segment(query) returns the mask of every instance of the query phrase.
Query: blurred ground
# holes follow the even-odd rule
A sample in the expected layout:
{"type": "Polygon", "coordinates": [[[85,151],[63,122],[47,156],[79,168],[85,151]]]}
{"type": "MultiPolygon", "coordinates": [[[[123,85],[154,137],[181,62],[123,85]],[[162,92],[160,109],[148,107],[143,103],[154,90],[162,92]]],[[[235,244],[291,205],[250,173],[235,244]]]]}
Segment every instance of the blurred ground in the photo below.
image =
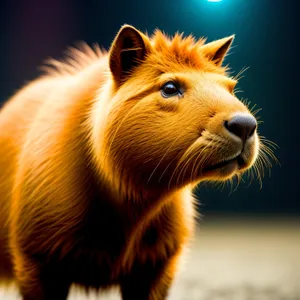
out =
{"type": "MultiPolygon", "coordinates": [[[[254,219],[245,217],[241,218],[214,216],[206,216],[202,221],[196,237],[188,254],[187,260],[181,273],[176,280],[169,296],[169,300],[300,300],[300,220],[295,218],[270,218],[262,217],[254,219]]],[[[116,300],[121,299],[116,292],[100,296],[92,295],[88,298],[73,288],[68,300],[93,300],[97,299],[116,300]]],[[[0,289],[0,300],[13,300],[20,299],[15,289],[0,289]]]]}

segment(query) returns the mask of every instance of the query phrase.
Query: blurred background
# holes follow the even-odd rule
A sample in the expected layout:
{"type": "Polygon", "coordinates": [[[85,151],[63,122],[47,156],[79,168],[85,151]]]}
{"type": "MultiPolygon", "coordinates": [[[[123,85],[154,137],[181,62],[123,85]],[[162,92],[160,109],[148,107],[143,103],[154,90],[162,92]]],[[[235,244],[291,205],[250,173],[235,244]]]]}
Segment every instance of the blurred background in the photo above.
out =
{"type": "MultiPolygon", "coordinates": [[[[247,99],[262,109],[258,114],[264,123],[260,124],[258,132],[280,146],[274,151],[282,166],[274,164],[270,177],[267,171],[261,187],[258,181],[241,183],[237,189],[226,186],[222,189],[211,184],[201,184],[197,191],[202,217],[199,227],[199,233],[191,247],[191,251],[182,275],[176,282],[170,299],[294,299],[300,299],[300,236],[299,155],[300,132],[296,123],[299,118],[300,101],[297,90],[300,80],[299,12],[300,5],[298,0],[277,1],[273,0],[175,0],[171,1],[163,0],[141,1],[135,0],[83,0],[12,0],[0,2],[0,105],[27,82],[40,74],[38,68],[47,57],[63,58],[63,52],[67,47],[83,40],[90,44],[97,43],[108,49],[120,26],[127,23],[151,34],[156,27],[171,35],[178,31],[193,35],[198,38],[204,36],[210,41],[235,33],[236,37],[232,49],[226,59],[235,75],[244,67],[249,67],[237,87],[243,91],[236,96],[247,99]]],[[[0,299],[18,299],[16,294],[0,290],[0,299]]],[[[72,300],[77,297],[74,291],[72,300]]]]}

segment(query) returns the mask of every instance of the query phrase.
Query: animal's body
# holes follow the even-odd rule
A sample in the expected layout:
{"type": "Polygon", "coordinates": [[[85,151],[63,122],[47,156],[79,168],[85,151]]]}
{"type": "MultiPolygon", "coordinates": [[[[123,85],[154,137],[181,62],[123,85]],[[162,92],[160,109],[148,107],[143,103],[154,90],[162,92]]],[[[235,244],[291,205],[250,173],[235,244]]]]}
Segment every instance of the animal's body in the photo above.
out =
{"type": "Polygon", "coordinates": [[[233,92],[236,81],[226,75],[226,70],[220,65],[234,37],[226,38],[206,44],[201,40],[196,42],[190,37],[184,39],[178,35],[170,41],[158,30],[151,39],[131,26],[122,26],[108,53],[88,48],[70,51],[70,61],[63,63],[52,61],[53,68],[47,74],[28,84],[15,94],[0,111],[0,278],[14,277],[24,300],[66,300],[70,285],[74,283],[98,289],[119,285],[123,300],[156,300],[165,299],[178,267],[179,261],[195,227],[195,209],[193,205],[192,188],[202,180],[225,180],[248,169],[255,161],[259,146],[255,120],[245,105],[236,98],[233,92]]]}

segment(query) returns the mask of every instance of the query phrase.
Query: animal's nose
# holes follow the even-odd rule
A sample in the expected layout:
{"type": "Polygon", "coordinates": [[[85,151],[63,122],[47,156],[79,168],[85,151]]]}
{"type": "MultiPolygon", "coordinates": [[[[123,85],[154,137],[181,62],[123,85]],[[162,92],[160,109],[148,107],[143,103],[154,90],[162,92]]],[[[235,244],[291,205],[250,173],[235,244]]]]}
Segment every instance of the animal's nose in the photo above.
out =
{"type": "Polygon", "coordinates": [[[257,125],[256,119],[253,116],[245,114],[235,114],[237,115],[233,116],[231,120],[227,121],[225,121],[225,126],[228,131],[242,139],[244,143],[245,141],[253,135],[256,129],[257,125]]]}

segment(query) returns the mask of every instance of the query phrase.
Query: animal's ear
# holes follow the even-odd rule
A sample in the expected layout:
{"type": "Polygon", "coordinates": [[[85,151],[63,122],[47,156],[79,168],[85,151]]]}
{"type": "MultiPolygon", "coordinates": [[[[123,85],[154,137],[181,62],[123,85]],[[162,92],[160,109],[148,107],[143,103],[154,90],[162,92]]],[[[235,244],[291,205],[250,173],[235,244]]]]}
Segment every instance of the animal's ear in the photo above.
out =
{"type": "Polygon", "coordinates": [[[142,33],[138,30],[132,26],[128,25],[123,25],[119,31],[111,46],[109,54],[109,66],[114,78],[118,85],[125,81],[130,74],[133,69],[143,62],[147,53],[149,49],[150,45],[149,39],[142,33]]]}
{"type": "Polygon", "coordinates": [[[200,48],[203,52],[205,56],[206,56],[211,60],[218,66],[221,66],[226,55],[234,39],[234,35],[221,39],[217,40],[204,45],[200,48]]]}

